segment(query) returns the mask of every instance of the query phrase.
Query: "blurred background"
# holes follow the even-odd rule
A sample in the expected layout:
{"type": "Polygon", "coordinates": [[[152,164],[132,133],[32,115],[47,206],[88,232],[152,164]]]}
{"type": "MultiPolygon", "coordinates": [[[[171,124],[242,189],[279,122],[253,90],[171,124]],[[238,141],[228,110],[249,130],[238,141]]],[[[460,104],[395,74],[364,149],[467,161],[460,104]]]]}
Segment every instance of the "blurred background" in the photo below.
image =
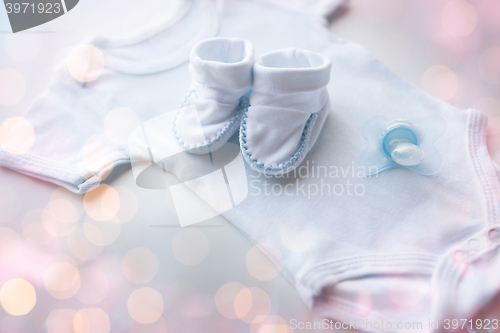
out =
{"type": "MultiPolygon", "coordinates": [[[[167,215],[162,191],[145,190],[136,187],[129,169],[114,170],[113,182],[86,196],[73,195],[64,189],[0,168],[0,333],[46,332],[51,333],[98,333],[233,332],[272,333],[307,332],[311,330],[291,330],[289,320],[310,321],[315,318],[301,301],[293,288],[280,274],[280,267],[274,267],[248,239],[220,216],[210,222],[217,227],[177,228],[151,227],[151,221],[167,215]]],[[[477,108],[489,116],[488,143],[491,155],[500,163],[500,0],[352,0],[331,18],[329,29],[336,35],[362,44],[382,62],[405,79],[438,98],[461,108],[477,108]]],[[[126,35],[141,28],[153,11],[167,13],[172,10],[174,1],[143,1],[124,7],[121,1],[83,0],[71,13],[28,32],[12,35],[5,12],[0,9],[0,144],[16,118],[25,114],[31,104],[47,87],[53,75],[53,66],[79,41],[103,31],[112,36],[126,35]]],[[[423,295],[411,295],[411,291],[397,291],[397,296],[417,300],[412,306],[416,306],[423,295]]],[[[284,235],[283,244],[294,244],[284,235]]]]}
{"type": "Polygon", "coordinates": [[[426,91],[432,95],[461,109],[474,108],[482,111],[490,117],[488,142],[490,153],[497,163],[500,161],[500,139],[497,135],[500,131],[500,66],[500,0],[418,0],[352,0],[344,10],[333,18],[330,24],[330,29],[333,33],[363,45],[383,63],[408,81],[426,91]]]}

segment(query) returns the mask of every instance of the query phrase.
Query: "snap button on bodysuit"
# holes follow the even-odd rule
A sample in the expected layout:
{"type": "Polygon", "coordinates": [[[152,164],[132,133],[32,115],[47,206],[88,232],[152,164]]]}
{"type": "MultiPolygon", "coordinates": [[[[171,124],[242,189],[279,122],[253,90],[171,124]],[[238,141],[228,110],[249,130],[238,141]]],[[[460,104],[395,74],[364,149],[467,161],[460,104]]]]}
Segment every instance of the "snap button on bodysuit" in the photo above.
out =
{"type": "Polygon", "coordinates": [[[488,234],[488,238],[489,237],[491,241],[498,242],[500,239],[500,232],[496,229],[491,229],[488,234]]]}
{"type": "Polygon", "coordinates": [[[480,249],[481,248],[481,244],[479,240],[475,239],[471,239],[468,241],[468,245],[470,249],[476,251],[480,249]]]}

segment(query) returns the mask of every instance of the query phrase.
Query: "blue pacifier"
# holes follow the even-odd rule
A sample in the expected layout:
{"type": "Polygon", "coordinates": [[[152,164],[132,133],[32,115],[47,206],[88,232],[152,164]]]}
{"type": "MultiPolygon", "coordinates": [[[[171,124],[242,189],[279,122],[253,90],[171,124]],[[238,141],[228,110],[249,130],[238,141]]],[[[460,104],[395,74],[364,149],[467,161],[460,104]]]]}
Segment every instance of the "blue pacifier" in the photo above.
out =
{"type": "Polygon", "coordinates": [[[368,119],[364,124],[362,128],[362,134],[367,142],[366,147],[358,159],[358,166],[364,168],[364,172],[366,176],[373,175],[390,168],[399,167],[405,167],[423,175],[431,175],[438,171],[441,164],[441,160],[440,155],[434,145],[437,140],[446,132],[446,123],[440,116],[427,116],[411,120],[396,120],[392,121],[382,116],[375,116],[368,119]]]}

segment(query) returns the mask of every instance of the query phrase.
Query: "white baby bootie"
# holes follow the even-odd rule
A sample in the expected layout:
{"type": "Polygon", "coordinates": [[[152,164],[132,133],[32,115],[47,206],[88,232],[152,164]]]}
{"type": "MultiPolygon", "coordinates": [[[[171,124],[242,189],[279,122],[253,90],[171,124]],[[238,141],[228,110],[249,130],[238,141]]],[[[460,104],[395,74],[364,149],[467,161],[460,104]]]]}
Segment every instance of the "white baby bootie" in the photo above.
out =
{"type": "Polygon", "coordinates": [[[329,96],[326,87],[330,79],[331,61],[324,55],[311,51],[295,48],[291,48],[267,53],[256,60],[253,70],[254,77],[253,90],[250,100],[250,107],[244,113],[240,128],[240,144],[244,157],[252,168],[263,173],[275,175],[288,173],[296,168],[303,160],[316,141],[330,110],[329,96]]]}
{"type": "Polygon", "coordinates": [[[248,105],[248,97],[251,91],[252,79],[252,67],[254,63],[254,53],[253,46],[248,40],[233,38],[213,38],[197,43],[191,52],[189,69],[193,79],[191,90],[178,112],[173,123],[174,134],[179,144],[191,153],[207,153],[219,149],[238,129],[243,111],[248,105]]]}

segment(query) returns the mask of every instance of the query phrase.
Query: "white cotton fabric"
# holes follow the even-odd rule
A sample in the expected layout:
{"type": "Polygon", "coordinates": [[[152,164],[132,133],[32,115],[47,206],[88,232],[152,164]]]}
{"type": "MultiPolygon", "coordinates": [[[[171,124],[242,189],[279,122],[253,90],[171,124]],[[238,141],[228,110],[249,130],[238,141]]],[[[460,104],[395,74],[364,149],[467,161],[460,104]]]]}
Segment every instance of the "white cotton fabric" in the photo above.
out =
{"type": "Polygon", "coordinates": [[[314,50],[321,49],[321,45],[333,38],[324,28],[325,16],[331,14],[341,2],[330,0],[331,10],[327,12],[323,11],[325,0],[313,5],[307,0],[307,15],[291,8],[288,0],[269,1],[265,0],[222,1],[202,0],[180,0],[178,7],[168,20],[151,25],[145,30],[125,38],[94,37],[82,42],[97,47],[104,55],[104,69],[97,80],[85,83],[76,80],[69,74],[66,59],[59,64],[48,89],[35,102],[24,117],[34,126],[35,141],[30,150],[11,155],[13,146],[24,146],[25,137],[13,131],[4,141],[5,149],[0,149],[0,164],[31,176],[55,183],[77,193],[84,193],[100,183],[113,167],[130,162],[127,142],[115,140],[115,136],[105,123],[120,123],[122,135],[129,133],[138,125],[165,112],[178,109],[190,90],[192,79],[189,69],[190,52],[198,42],[216,36],[247,39],[253,44],[257,55],[281,48],[298,47],[314,50]],[[128,109],[136,117],[120,116],[124,108],[128,109]],[[114,110],[117,117],[109,117],[114,110]],[[318,17],[316,10],[324,13],[318,17]]]}
{"type": "MultiPolygon", "coordinates": [[[[257,59],[253,68],[254,74],[253,90],[260,93],[275,94],[287,94],[309,92],[313,92],[325,87],[330,81],[331,60],[319,53],[297,48],[290,48],[282,50],[277,50],[264,54],[257,59]]],[[[305,99],[310,98],[303,103],[310,103],[313,96],[305,96],[305,99]]],[[[295,98],[296,102],[301,100],[303,96],[300,95],[295,98]]],[[[257,96],[252,98],[258,102],[257,96]]]]}
{"type": "Polygon", "coordinates": [[[324,19],[336,11],[336,10],[347,2],[346,0],[309,0],[305,1],[301,0],[268,0],[277,5],[282,6],[295,11],[303,15],[307,15],[319,17],[324,19]]]}
{"type": "MultiPolygon", "coordinates": [[[[285,277],[295,286],[305,302],[316,310],[319,315],[342,321],[353,319],[404,321],[440,321],[440,328],[445,318],[468,318],[498,293],[500,229],[500,195],[499,168],[488,155],[486,144],[486,117],[475,110],[463,111],[433,98],[404,81],[380,63],[361,46],[333,37],[324,25],[324,18],[287,9],[285,0],[278,5],[262,1],[239,0],[221,2],[218,36],[248,39],[254,46],[256,56],[278,49],[296,47],[325,54],[332,62],[331,79],[327,87],[331,104],[331,112],[314,147],[296,170],[285,177],[273,177],[257,173],[247,166],[249,194],[242,202],[222,215],[254,241],[281,269],[285,277]],[[434,176],[423,176],[406,169],[393,169],[367,179],[359,174],[355,163],[365,144],[360,131],[365,119],[378,114],[389,119],[412,119],[427,115],[438,115],[447,122],[447,133],[435,144],[442,157],[442,166],[434,176]]],[[[180,149],[173,137],[169,122],[158,122],[156,118],[178,108],[191,84],[186,53],[183,65],[169,59],[172,49],[154,53],[148,42],[136,42],[133,46],[101,47],[106,56],[110,53],[114,58],[96,81],[85,84],[72,80],[65,67],[61,67],[48,91],[41,96],[25,117],[35,129],[35,143],[27,153],[14,155],[4,149],[0,153],[0,163],[29,175],[59,183],[80,194],[99,182],[107,168],[129,162],[128,146],[120,143],[104,125],[106,117],[117,108],[126,107],[135,112],[147,135],[139,136],[142,158],[156,161],[180,149]],[[164,71],[148,75],[159,63],[164,71]]],[[[213,22],[215,5],[205,1],[193,2],[185,17],[195,16],[190,22],[213,22]]],[[[22,143],[23,137],[15,129],[3,143],[22,143]]],[[[188,170],[180,165],[172,165],[167,167],[183,180],[188,170]]],[[[369,328],[365,331],[397,332],[396,324],[391,329],[369,328]]],[[[200,32],[195,28],[188,39],[191,43],[200,32]]]]}
{"type": "MultiPolygon", "coordinates": [[[[236,38],[228,38],[220,37],[203,41],[194,46],[190,56],[190,72],[195,82],[208,87],[232,90],[236,90],[249,88],[252,84],[252,68],[254,64],[254,52],[253,45],[247,40],[236,38]]],[[[225,97],[221,94],[221,98],[225,97]]]]}
{"type": "Polygon", "coordinates": [[[220,22],[216,5],[213,1],[195,0],[182,0],[167,20],[127,38],[115,39],[100,37],[89,38],[82,43],[96,46],[104,55],[104,69],[96,80],[84,83],[77,80],[69,73],[67,59],[58,64],[56,71],[47,91],[43,92],[24,117],[34,127],[35,141],[29,150],[12,154],[14,147],[23,146],[22,142],[30,137],[23,136],[14,128],[4,141],[0,150],[0,164],[28,175],[63,186],[76,193],[84,193],[100,183],[115,166],[130,163],[127,140],[121,140],[116,137],[125,137],[140,124],[166,111],[178,108],[189,91],[191,80],[188,69],[189,54],[195,44],[217,34],[220,22]]]}
{"type": "Polygon", "coordinates": [[[303,161],[309,150],[313,147],[325,121],[329,113],[329,99],[326,86],[330,80],[331,63],[330,59],[319,53],[296,48],[289,48],[271,52],[261,56],[256,60],[253,70],[254,81],[250,98],[250,106],[243,117],[240,135],[240,142],[245,159],[253,169],[270,174],[279,174],[290,172],[303,161]]]}
{"type": "Polygon", "coordinates": [[[190,91],[178,112],[173,124],[175,136],[181,146],[193,153],[206,153],[220,148],[222,143],[226,142],[238,129],[243,110],[248,104],[248,96],[251,92],[252,78],[252,69],[254,62],[254,52],[252,44],[247,40],[235,38],[224,38],[220,37],[202,41],[193,47],[190,58],[189,69],[193,79],[190,91]]]}
{"type": "Polygon", "coordinates": [[[378,327],[359,327],[366,331],[397,332],[399,322],[422,322],[425,330],[428,321],[439,321],[441,329],[446,318],[469,318],[498,293],[498,283],[490,276],[498,276],[500,258],[499,191],[498,167],[489,156],[486,147],[486,117],[476,110],[463,111],[435,99],[404,81],[381,64],[363,48],[353,43],[338,41],[322,51],[332,60],[331,78],[328,88],[331,104],[331,112],[315,145],[303,163],[292,173],[279,177],[271,177],[252,171],[249,176],[249,196],[234,209],[222,214],[259,244],[267,244],[261,248],[276,262],[283,265],[285,274],[296,286],[306,302],[314,308],[319,315],[341,321],[362,320],[380,323],[378,327]],[[357,168],[356,161],[366,145],[361,130],[363,123],[375,114],[391,119],[413,119],[429,115],[439,115],[447,124],[447,133],[435,144],[442,158],[442,166],[434,176],[424,176],[407,169],[388,170],[372,177],[364,177],[364,170],[357,168]],[[271,245],[279,251],[281,259],[265,249],[271,245]],[[392,328],[380,327],[382,321],[392,323],[392,328]]]}

